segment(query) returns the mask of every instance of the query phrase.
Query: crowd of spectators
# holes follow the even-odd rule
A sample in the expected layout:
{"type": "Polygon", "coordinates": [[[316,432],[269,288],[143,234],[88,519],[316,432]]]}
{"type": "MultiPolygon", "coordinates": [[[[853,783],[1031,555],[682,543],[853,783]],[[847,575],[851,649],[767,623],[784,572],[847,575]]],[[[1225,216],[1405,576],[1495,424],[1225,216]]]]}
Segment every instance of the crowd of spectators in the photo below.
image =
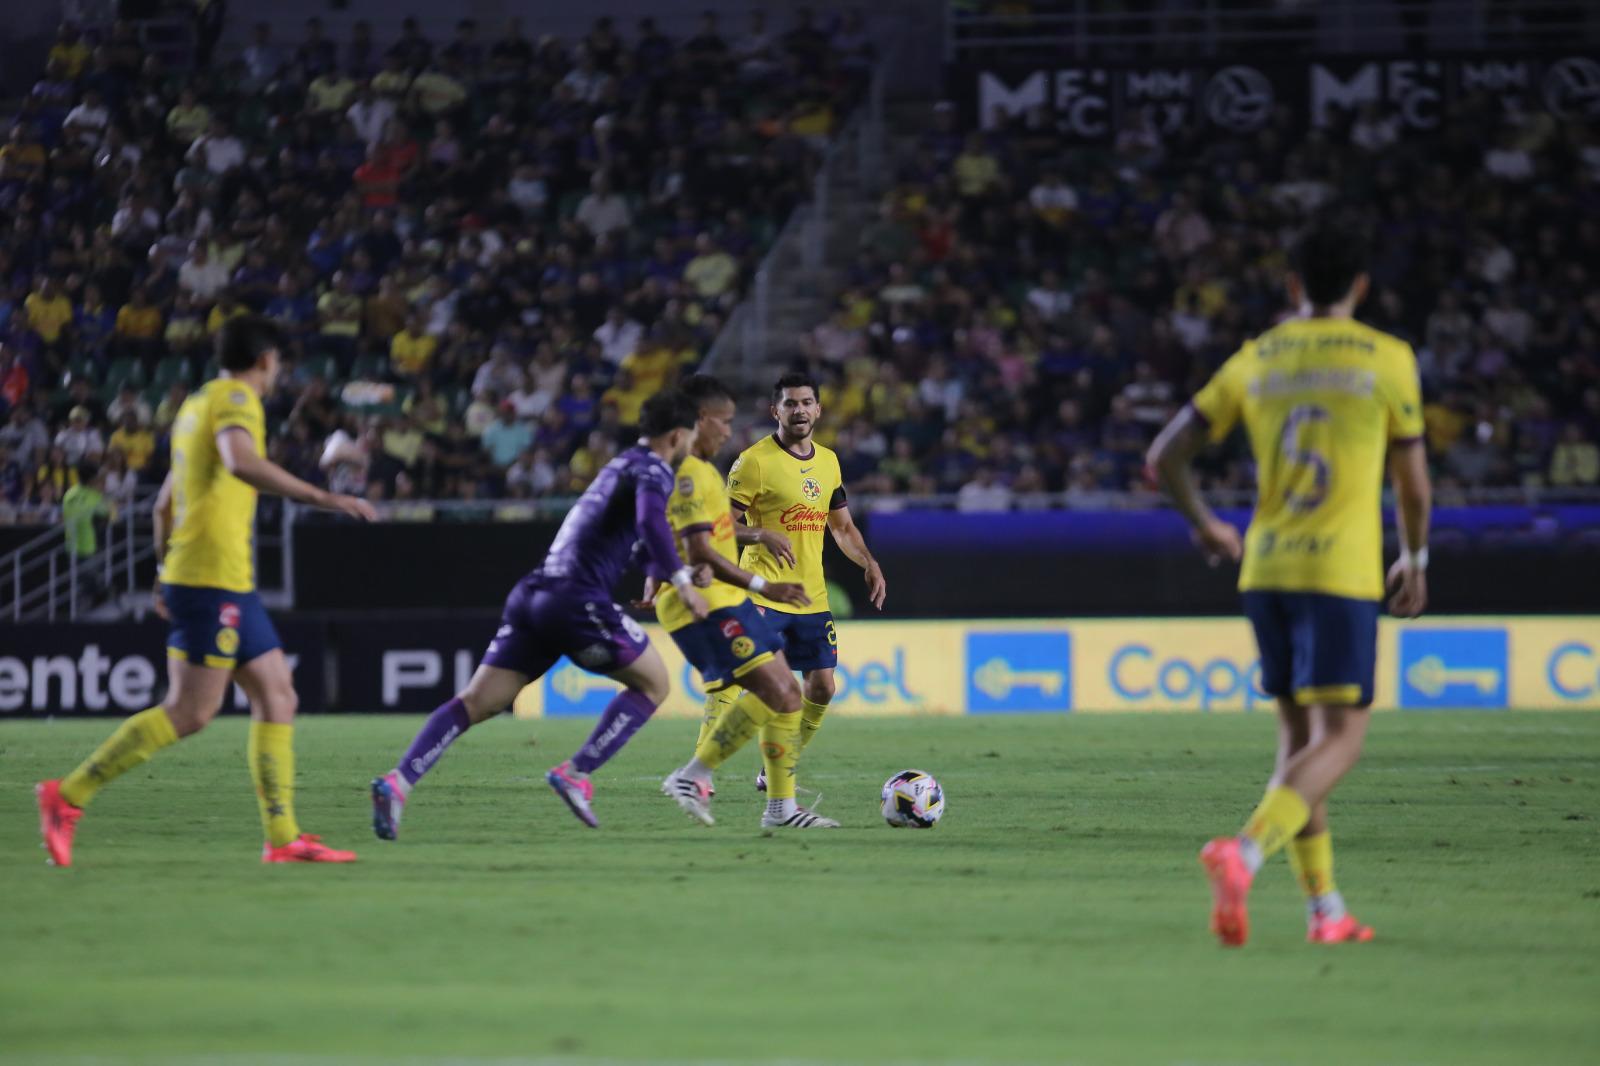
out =
{"type": "MultiPolygon", "coordinates": [[[[1595,487],[1600,474],[1600,142],[1586,123],[1561,124],[1542,112],[1504,113],[1487,99],[1470,99],[1447,112],[1437,132],[1418,133],[1379,107],[1369,107],[1332,129],[1306,131],[1283,112],[1258,134],[1242,138],[1211,130],[1164,135],[1137,116],[1103,149],[1066,145],[1037,111],[984,131],[966,129],[951,106],[940,105],[914,151],[901,153],[897,182],[866,231],[834,312],[801,339],[806,365],[823,380],[824,440],[838,447],[847,482],[868,493],[957,494],[960,506],[980,510],[1060,504],[1095,506],[1150,497],[1141,457],[1157,429],[1241,342],[1286,315],[1285,251],[1311,218],[1327,211],[1373,248],[1372,291],[1357,316],[1414,344],[1423,378],[1428,446],[1443,498],[1464,487],[1595,487]]],[[[1249,490],[1254,476],[1241,446],[1214,457],[1205,481],[1213,489],[1249,490]]]]}
{"type": "Polygon", "coordinates": [[[63,25],[42,76],[8,124],[0,162],[0,521],[50,516],[70,487],[106,468],[108,495],[120,499],[163,476],[168,428],[186,395],[210,375],[209,341],[224,320],[249,310],[273,317],[293,339],[285,388],[267,401],[272,456],[301,477],[377,498],[529,496],[577,492],[626,439],[643,400],[703,355],[761,253],[801,197],[825,142],[868,78],[874,51],[858,14],[823,20],[798,7],[778,26],[758,11],[732,29],[707,12],[693,36],[672,40],[646,16],[628,33],[603,16],[579,42],[528,36],[517,19],[493,36],[464,18],[449,41],[430,41],[410,18],[390,41],[358,21],[349,40],[332,40],[313,17],[298,42],[276,42],[262,23],[239,55],[184,71],[165,70],[125,22],[94,36],[63,25]]]}

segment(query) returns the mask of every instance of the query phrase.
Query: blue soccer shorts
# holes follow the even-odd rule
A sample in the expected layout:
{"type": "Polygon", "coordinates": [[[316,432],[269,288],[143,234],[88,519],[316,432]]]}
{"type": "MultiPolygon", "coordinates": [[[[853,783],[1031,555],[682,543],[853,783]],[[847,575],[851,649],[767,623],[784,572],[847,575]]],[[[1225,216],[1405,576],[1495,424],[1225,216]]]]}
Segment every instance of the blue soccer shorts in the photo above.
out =
{"type": "Polygon", "coordinates": [[[794,670],[806,673],[816,670],[836,668],[838,660],[837,637],[832,612],[797,614],[766,607],[759,608],[769,627],[782,636],[785,653],[790,667],[794,670]]]}
{"type": "Polygon", "coordinates": [[[713,611],[705,620],[693,622],[670,633],[687,660],[700,672],[705,691],[714,692],[726,687],[775,657],[784,647],[783,639],[772,627],[756,605],[747,599],[743,603],[713,611]]]}
{"type": "Polygon", "coordinates": [[[231,670],[282,646],[278,634],[257,593],[251,592],[240,593],[217,588],[163,584],[160,591],[172,620],[167,641],[168,656],[198,665],[231,670]]]}
{"type": "Polygon", "coordinates": [[[1307,592],[1246,591],[1243,595],[1244,612],[1252,624],[1260,654],[1262,689],[1277,698],[1291,698],[1299,705],[1326,704],[1365,708],[1373,703],[1380,602],[1307,592]]]}

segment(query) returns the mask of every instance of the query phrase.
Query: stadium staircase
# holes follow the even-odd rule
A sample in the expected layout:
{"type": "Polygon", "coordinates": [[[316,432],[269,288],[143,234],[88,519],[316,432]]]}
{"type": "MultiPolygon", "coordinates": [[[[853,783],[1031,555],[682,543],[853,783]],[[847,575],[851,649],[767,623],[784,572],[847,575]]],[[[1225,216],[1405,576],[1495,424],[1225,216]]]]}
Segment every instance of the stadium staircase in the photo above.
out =
{"type": "MultiPolygon", "coordinates": [[[[67,550],[65,534],[59,520],[0,559],[0,622],[109,621],[142,617],[150,611],[156,568],[152,515],[154,492],[147,490],[103,525],[99,537],[99,551],[82,559],[67,550]]],[[[292,605],[293,572],[292,507],[277,500],[263,500],[259,509],[254,545],[258,590],[265,604],[276,609],[292,605]]]]}
{"type": "Polygon", "coordinates": [[[136,578],[154,569],[154,554],[149,499],[127,507],[121,515],[107,523],[97,553],[81,559],[68,550],[62,526],[52,526],[0,559],[0,621],[19,623],[117,619],[135,612],[141,593],[146,607],[149,599],[136,578]]]}
{"type": "Polygon", "coordinates": [[[744,300],[735,310],[709,352],[705,368],[744,388],[764,389],[800,352],[801,336],[827,318],[858,249],[860,233],[874,220],[881,197],[893,179],[893,161],[908,140],[905,131],[915,125],[915,116],[927,112],[924,104],[889,103],[887,96],[901,49],[896,45],[881,60],[864,101],[835,135],[816,177],[810,200],[798,207],[756,271],[744,300]]]}

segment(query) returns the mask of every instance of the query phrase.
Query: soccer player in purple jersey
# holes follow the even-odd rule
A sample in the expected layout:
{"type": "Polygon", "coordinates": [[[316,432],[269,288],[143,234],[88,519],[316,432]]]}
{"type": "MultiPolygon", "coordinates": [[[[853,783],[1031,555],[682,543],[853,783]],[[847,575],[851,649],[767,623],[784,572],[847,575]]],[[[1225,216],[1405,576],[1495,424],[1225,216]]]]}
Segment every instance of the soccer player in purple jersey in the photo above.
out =
{"type": "Polygon", "coordinates": [[[681,561],[665,510],[674,488],[674,469],[687,453],[699,412],[696,404],[675,390],[656,394],[642,405],[640,442],[609,461],[565,518],[542,564],[517,583],[505,602],[501,625],[466,689],[433,712],[393,770],[371,784],[375,833],[382,839],[395,839],[404,805],[412,788],[464,731],[506,710],[524,686],[545,674],[563,654],[585,669],[625,685],[605,709],[587,741],[572,758],[549,771],[546,781],[579,819],[592,828],[599,825],[592,811],[593,788],[589,775],[621,749],[669,694],[668,669],[641,629],[612,599],[612,588],[636,555],[648,576],[670,583],[698,620],[708,616],[707,603],[695,587],[695,572],[681,561]]]}

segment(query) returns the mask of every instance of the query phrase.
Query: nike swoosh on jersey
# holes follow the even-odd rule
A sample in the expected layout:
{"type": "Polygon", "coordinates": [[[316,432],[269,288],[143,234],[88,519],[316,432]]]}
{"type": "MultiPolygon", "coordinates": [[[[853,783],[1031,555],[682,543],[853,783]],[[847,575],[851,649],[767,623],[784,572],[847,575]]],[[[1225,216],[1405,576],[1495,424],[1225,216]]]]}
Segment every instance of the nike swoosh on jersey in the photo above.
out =
{"type": "Polygon", "coordinates": [[[799,472],[803,474],[810,472],[811,468],[800,468],[799,472]]]}

